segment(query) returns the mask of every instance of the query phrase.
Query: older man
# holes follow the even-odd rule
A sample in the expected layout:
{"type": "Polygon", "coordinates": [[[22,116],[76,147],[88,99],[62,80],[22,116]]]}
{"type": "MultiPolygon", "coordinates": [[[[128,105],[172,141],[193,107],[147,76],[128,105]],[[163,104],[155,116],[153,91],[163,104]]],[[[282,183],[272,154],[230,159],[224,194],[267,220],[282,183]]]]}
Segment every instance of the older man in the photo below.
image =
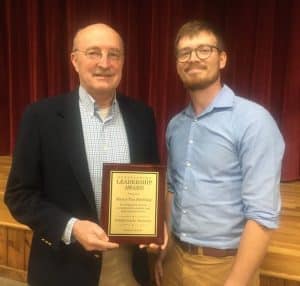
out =
{"type": "MultiPolygon", "coordinates": [[[[106,162],[127,163],[158,163],[154,117],[152,110],[143,104],[117,93],[116,89],[121,79],[124,60],[123,42],[119,34],[112,28],[104,24],[94,24],[79,30],[75,35],[71,61],[79,76],[80,84],[78,89],[70,93],[43,100],[28,107],[23,116],[5,196],[5,201],[14,217],[19,221],[29,226],[33,231],[33,237],[29,265],[28,281],[31,286],[78,285],[93,286],[98,285],[102,259],[101,251],[118,248],[118,244],[109,242],[107,235],[98,223],[101,198],[102,164],[106,162]]],[[[117,273],[124,283],[119,285],[136,285],[136,280],[124,281],[124,273],[117,273]]],[[[130,254],[124,252],[121,256],[127,255],[126,262],[130,265],[130,254]]],[[[139,269],[145,272],[143,278],[147,280],[146,266],[139,269]]],[[[114,275],[106,272],[106,280],[114,275]]],[[[107,264],[111,263],[111,259],[107,259],[107,264]]],[[[101,285],[108,283],[102,280],[101,285]]]]}

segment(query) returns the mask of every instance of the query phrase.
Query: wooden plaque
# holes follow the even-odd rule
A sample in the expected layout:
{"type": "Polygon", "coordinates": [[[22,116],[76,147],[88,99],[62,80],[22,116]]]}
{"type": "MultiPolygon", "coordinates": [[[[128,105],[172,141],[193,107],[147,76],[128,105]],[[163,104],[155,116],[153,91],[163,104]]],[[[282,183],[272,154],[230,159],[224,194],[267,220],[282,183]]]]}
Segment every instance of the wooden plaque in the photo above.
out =
{"type": "Polygon", "coordinates": [[[103,163],[102,199],[100,223],[102,228],[106,231],[110,241],[119,243],[140,244],[147,244],[151,243],[162,244],[164,240],[164,227],[163,229],[165,207],[164,203],[166,166],[156,165],[125,164],[103,163]]]}

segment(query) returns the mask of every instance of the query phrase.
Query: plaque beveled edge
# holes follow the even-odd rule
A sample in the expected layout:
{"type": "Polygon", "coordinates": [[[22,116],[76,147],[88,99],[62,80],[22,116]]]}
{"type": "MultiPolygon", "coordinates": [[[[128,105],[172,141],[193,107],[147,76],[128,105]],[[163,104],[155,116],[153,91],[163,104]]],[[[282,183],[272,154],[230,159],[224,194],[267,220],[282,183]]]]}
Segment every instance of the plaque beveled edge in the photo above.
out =
{"type": "Polygon", "coordinates": [[[100,221],[100,225],[108,235],[110,241],[113,242],[131,244],[146,244],[153,243],[162,244],[164,240],[164,214],[165,204],[164,206],[165,192],[166,166],[162,165],[152,164],[142,164],[108,163],[103,163],[102,190],[101,212],[100,221]],[[140,236],[132,235],[124,236],[126,235],[119,236],[115,235],[111,236],[108,234],[109,218],[109,204],[111,192],[110,191],[110,182],[111,180],[110,175],[111,171],[136,171],[149,172],[154,171],[159,173],[157,184],[158,184],[157,199],[157,211],[156,215],[157,231],[157,236],[150,236],[142,235],[140,236]]]}

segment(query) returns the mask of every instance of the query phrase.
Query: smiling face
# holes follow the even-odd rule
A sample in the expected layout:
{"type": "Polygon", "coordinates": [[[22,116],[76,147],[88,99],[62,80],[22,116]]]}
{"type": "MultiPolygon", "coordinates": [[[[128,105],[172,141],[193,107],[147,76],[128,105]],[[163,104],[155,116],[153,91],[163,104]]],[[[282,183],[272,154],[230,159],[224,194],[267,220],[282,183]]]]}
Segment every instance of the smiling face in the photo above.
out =
{"type": "Polygon", "coordinates": [[[71,54],[71,60],[74,67],[79,76],[80,84],[93,96],[97,96],[103,94],[113,94],[120,82],[122,74],[122,70],[124,62],[123,47],[123,43],[121,38],[117,32],[105,24],[93,24],[79,31],[74,38],[73,51],[71,54]]]}
{"type": "Polygon", "coordinates": [[[176,49],[178,54],[187,52],[191,52],[190,57],[184,62],[177,61],[176,65],[178,74],[183,82],[186,88],[193,91],[195,90],[204,89],[217,82],[220,82],[220,70],[224,68],[226,64],[226,54],[224,51],[220,51],[216,48],[212,48],[210,55],[205,59],[200,59],[196,54],[195,49],[200,47],[207,46],[211,46],[218,47],[217,39],[211,32],[207,31],[200,31],[194,35],[190,36],[183,36],[178,42],[176,49]]]}

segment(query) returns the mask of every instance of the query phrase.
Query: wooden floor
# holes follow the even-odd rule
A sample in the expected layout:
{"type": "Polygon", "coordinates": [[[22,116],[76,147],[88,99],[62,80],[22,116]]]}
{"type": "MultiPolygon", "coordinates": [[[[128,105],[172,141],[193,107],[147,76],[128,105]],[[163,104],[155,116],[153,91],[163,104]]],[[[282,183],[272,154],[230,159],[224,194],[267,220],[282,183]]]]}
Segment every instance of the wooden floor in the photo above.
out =
{"type": "MultiPolygon", "coordinates": [[[[281,224],[278,230],[274,234],[266,256],[262,265],[261,286],[300,286],[300,181],[293,183],[281,183],[282,203],[282,209],[281,224]]],[[[21,281],[25,281],[26,277],[28,254],[30,243],[31,233],[27,227],[16,222],[11,216],[3,203],[3,192],[5,188],[7,177],[11,162],[11,158],[7,156],[0,156],[0,276],[11,278],[21,281]],[[8,249],[5,248],[5,242],[8,249]]]]}

